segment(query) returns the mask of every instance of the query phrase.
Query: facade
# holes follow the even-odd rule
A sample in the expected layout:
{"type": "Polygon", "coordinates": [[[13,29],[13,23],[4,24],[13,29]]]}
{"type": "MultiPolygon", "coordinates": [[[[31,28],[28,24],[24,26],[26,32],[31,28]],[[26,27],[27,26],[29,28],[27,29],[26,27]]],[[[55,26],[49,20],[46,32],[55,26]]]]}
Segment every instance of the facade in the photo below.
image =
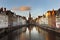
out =
{"type": "Polygon", "coordinates": [[[48,25],[53,28],[56,28],[56,10],[53,9],[52,11],[47,11],[48,17],[47,15],[48,19],[48,25]]]}
{"type": "Polygon", "coordinates": [[[41,24],[39,25],[46,24],[50,27],[55,28],[60,28],[60,9],[56,10],[52,9],[54,10],[46,11],[48,12],[44,15],[37,18],[36,19],[36,23],[41,24]]]}
{"type": "Polygon", "coordinates": [[[48,24],[48,20],[47,22],[48,18],[44,15],[39,18],[38,19],[39,24],[42,25],[43,24],[44,25],[48,24]]]}
{"type": "Polygon", "coordinates": [[[8,16],[6,15],[0,14],[0,28],[3,28],[8,27],[8,16]]]}
{"type": "Polygon", "coordinates": [[[3,8],[1,8],[0,11],[0,28],[4,28],[8,27],[8,17],[3,10],[3,8]]]}
{"type": "Polygon", "coordinates": [[[20,25],[25,25],[27,20],[26,19],[25,17],[20,17],[20,25]]]}
{"type": "Polygon", "coordinates": [[[25,25],[26,23],[26,18],[18,15],[16,15],[17,19],[17,25],[25,25]]]}
{"type": "Polygon", "coordinates": [[[40,20],[42,16],[37,16],[39,17],[34,20],[36,20],[36,24],[40,24],[40,20]]]}
{"type": "Polygon", "coordinates": [[[60,9],[58,9],[56,16],[56,28],[60,28],[60,9]]]}
{"type": "Polygon", "coordinates": [[[36,23],[38,23],[40,25],[47,25],[48,23],[48,18],[44,15],[42,16],[38,16],[37,20],[36,18],[36,23]]]}
{"type": "Polygon", "coordinates": [[[26,23],[26,18],[18,15],[16,15],[17,19],[17,25],[25,25],[26,23]]]}
{"type": "Polygon", "coordinates": [[[16,15],[17,21],[17,25],[20,25],[20,17],[22,16],[16,15]]]}
{"type": "Polygon", "coordinates": [[[45,16],[46,17],[42,16],[39,21],[39,24],[44,24],[44,25],[48,24],[48,18],[45,16]]]}
{"type": "Polygon", "coordinates": [[[7,9],[6,14],[8,17],[8,26],[13,26],[15,22],[15,17],[13,15],[15,14],[9,10],[8,11],[7,9]]]}
{"type": "Polygon", "coordinates": [[[0,8],[0,28],[13,27],[14,26],[21,25],[25,25],[27,20],[26,17],[17,15],[13,12],[9,10],[6,10],[6,8],[0,8]]]}
{"type": "Polygon", "coordinates": [[[17,20],[18,20],[15,13],[14,15],[13,13],[12,19],[13,21],[13,25],[11,26],[17,26],[17,20]]]}

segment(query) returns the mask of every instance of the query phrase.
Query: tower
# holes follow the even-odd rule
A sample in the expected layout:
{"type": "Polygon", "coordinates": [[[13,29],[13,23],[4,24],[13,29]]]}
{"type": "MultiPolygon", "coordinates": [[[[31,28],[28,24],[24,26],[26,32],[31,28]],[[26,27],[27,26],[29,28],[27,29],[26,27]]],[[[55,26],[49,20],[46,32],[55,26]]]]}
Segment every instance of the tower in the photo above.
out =
{"type": "Polygon", "coordinates": [[[31,18],[31,13],[29,11],[29,18],[31,18]]]}
{"type": "Polygon", "coordinates": [[[31,13],[29,11],[29,15],[28,20],[31,20],[31,13]]]}
{"type": "Polygon", "coordinates": [[[28,23],[28,24],[32,24],[33,22],[33,18],[31,17],[31,13],[29,11],[28,23]]]}

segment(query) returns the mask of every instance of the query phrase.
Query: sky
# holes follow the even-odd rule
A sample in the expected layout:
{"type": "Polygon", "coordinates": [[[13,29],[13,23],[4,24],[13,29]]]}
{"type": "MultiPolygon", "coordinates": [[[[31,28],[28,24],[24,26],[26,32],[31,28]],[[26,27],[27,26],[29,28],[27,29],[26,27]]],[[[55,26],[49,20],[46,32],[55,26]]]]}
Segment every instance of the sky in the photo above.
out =
{"type": "MultiPolygon", "coordinates": [[[[21,6],[30,6],[31,8],[30,13],[31,11],[32,17],[36,17],[40,15],[42,15],[49,10],[55,9],[56,10],[60,8],[60,0],[0,0],[0,7],[5,7],[10,10],[15,7],[18,8],[21,6]]],[[[18,10],[20,11],[16,10],[11,10],[14,12],[18,15],[20,15],[28,17],[28,11],[22,11],[18,10]]]]}

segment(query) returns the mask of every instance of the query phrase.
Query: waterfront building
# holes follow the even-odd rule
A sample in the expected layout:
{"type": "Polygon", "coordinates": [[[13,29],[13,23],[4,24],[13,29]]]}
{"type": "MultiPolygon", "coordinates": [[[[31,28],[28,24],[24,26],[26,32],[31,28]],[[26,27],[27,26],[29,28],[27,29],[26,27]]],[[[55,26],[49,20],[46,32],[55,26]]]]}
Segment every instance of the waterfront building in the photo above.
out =
{"type": "Polygon", "coordinates": [[[25,25],[27,22],[26,16],[25,18],[23,15],[22,20],[22,25],[25,25]]]}
{"type": "Polygon", "coordinates": [[[22,15],[19,19],[20,26],[21,25],[25,25],[27,21],[26,18],[27,17],[22,17],[22,15]]]}
{"type": "Polygon", "coordinates": [[[47,11],[48,17],[47,15],[48,19],[48,25],[53,28],[56,28],[56,12],[58,11],[53,9],[52,11],[47,11]]]}
{"type": "Polygon", "coordinates": [[[39,24],[43,25],[41,24],[46,25],[48,24],[48,20],[47,22],[48,18],[44,15],[40,18],[39,23],[39,24]]]}
{"type": "Polygon", "coordinates": [[[36,23],[40,25],[48,25],[48,18],[44,15],[42,16],[38,16],[38,18],[36,18],[36,23]]]}
{"type": "Polygon", "coordinates": [[[38,16],[38,18],[36,18],[36,23],[39,24],[41,23],[40,20],[42,16],[38,16]]]}
{"type": "Polygon", "coordinates": [[[8,27],[8,17],[5,13],[5,8],[3,11],[3,8],[0,8],[0,28],[4,28],[8,27]]]}
{"type": "Polygon", "coordinates": [[[20,17],[22,16],[16,15],[17,23],[17,25],[20,25],[20,17]]]}
{"type": "Polygon", "coordinates": [[[12,13],[9,9],[8,11],[7,9],[6,14],[8,17],[8,26],[12,26],[16,25],[16,21],[15,23],[16,20],[16,16],[13,15],[15,15],[13,11],[12,13]]]}
{"type": "Polygon", "coordinates": [[[56,19],[56,28],[60,28],[60,9],[57,10],[56,19]]]}
{"type": "Polygon", "coordinates": [[[26,21],[26,17],[18,15],[16,15],[16,20],[17,18],[16,24],[19,25],[25,25],[27,20],[26,21]]]}

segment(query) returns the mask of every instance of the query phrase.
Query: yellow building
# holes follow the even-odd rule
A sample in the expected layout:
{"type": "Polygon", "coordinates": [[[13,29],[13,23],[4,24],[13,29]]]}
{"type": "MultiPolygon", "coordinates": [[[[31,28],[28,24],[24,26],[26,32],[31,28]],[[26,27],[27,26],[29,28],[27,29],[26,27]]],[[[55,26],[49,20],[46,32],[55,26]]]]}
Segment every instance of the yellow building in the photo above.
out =
{"type": "Polygon", "coordinates": [[[56,10],[53,9],[52,11],[47,11],[48,22],[49,26],[55,28],[56,26],[56,10]]]}

